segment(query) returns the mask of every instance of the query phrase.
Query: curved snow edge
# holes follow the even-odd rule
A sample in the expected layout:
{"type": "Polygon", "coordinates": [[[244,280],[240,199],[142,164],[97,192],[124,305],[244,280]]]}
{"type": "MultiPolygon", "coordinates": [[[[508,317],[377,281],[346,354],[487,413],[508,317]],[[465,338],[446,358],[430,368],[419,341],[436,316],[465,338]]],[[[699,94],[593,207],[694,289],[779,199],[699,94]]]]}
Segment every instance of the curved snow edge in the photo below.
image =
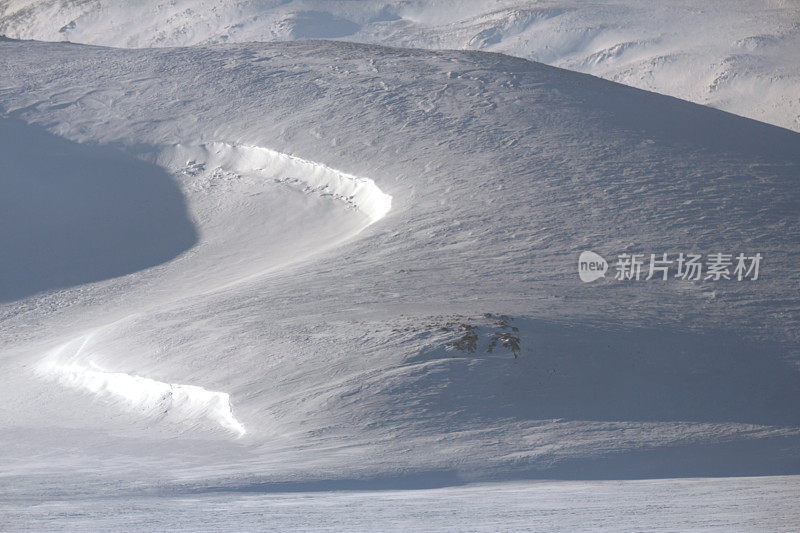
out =
{"type": "MultiPolygon", "coordinates": [[[[124,409],[153,419],[166,420],[184,425],[205,426],[209,422],[239,436],[245,435],[246,429],[233,415],[229,393],[208,390],[195,385],[168,383],[130,373],[106,370],[93,362],[87,346],[98,329],[73,339],[50,350],[35,370],[40,376],[53,380],[66,387],[86,391],[124,409]]],[[[369,225],[383,218],[391,208],[392,197],[382,191],[373,180],[352,175],[291,155],[260,147],[213,142],[193,145],[179,144],[163,148],[154,155],[155,163],[167,169],[181,169],[193,164],[201,164],[207,168],[219,168],[239,174],[283,182],[304,184],[307,192],[318,192],[343,202],[365,214],[369,225]]]]}
{"type": "Polygon", "coordinates": [[[178,423],[198,425],[209,422],[239,436],[246,434],[246,428],[233,416],[229,393],[208,390],[198,386],[167,383],[148,378],[121,372],[108,371],[93,363],[83,364],[76,361],[77,357],[91,355],[83,353],[93,334],[88,334],[53,348],[35,370],[43,377],[56,380],[63,386],[86,391],[120,405],[126,410],[154,418],[165,418],[178,423]]]}
{"type": "Polygon", "coordinates": [[[384,192],[369,178],[358,177],[314,162],[259,146],[235,145],[222,142],[213,142],[204,144],[192,145],[178,144],[164,149],[157,155],[157,163],[162,166],[173,168],[180,168],[191,162],[201,162],[210,167],[219,167],[233,172],[246,174],[263,173],[272,176],[279,175],[286,179],[298,180],[314,190],[319,190],[355,206],[360,211],[367,215],[370,225],[382,218],[391,210],[392,197],[384,192]]]}

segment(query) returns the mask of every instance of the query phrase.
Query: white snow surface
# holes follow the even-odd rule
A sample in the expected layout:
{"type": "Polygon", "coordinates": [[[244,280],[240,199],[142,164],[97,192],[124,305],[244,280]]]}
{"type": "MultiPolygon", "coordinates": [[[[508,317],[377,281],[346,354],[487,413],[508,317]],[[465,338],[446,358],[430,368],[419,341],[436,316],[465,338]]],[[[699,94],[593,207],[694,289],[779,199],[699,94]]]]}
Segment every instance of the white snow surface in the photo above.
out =
{"type": "Polygon", "coordinates": [[[109,498],[48,501],[32,507],[12,501],[0,504],[0,509],[23,529],[40,530],[53,528],[54,516],[70,516],[70,531],[129,530],[133,527],[162,531],[255,530],[288,531],[499,531],[610,531],[621,532],[658,531],[754,531],[791,532],[800,518],[797,504],[798,484],[791,476],[747,478],[639,480],[633,481],[509,482],[414,490],[360,490],[309,492],[181,494],[173,498],[156,495],[132,499],[109,498]]]}
{"type": "Polygon", "coordinates": [[[156,158],[160,165],[168,167],[177,167],[183,159],[190,165],[196,168],[210,167],[232,172],[238,175],[259,175],[267,181],[271,176],[275,181],[296,184],[306,192],[315,192],[338,200],[368,216],[371,224],[384,217],[391,208],[391,197],[380,190],[371,179],[353,176],[294,156],[255,146],[240,146],[223,143],[211,143],[197,146],[188,146],[178,145],[165,149],[156,158]]]}
{"type": "Polygon", "coordinates": [[[13,38],[76,42],[123,47],[178,46],[197,44],[308,39],[332,39],[417,48],[483,50],[500,52],[606,78],[614,81],[726,110],[744,116],[800,132],[800,5],[794,0],[771,0],[764,2],[737,0],[642,2],[630,0],[605,0],[589,2],[574,0],[465,0],[461,1],[409,0],[291,0],[287,1],[239,0],[143,0],[135,2],[116,0],[20,0],[0,2],[0,33],[13,38]]]}
{"type": "Polygon", "coordinates": [[[232,414],[229,395],[221,392],[209,391],[197,386],[165,383],[139,376],[105,370],[92,362],[86,348],[92,336],[87,335],[53,349],[39,365],[37,370],[42,376],[60,381],[63,386],[86,390],[97,396],[125,404],[124,406],[142,416],[153,417],[169,416],[173,423],[194,423],[198,420],[207,420],[240,436],[247,431],[232,414]],[[74,361],[81,361],[88,358],[88,364],[74,361]]]}
{"type": "MultiPolygon", "coordinates": [[[[664,478],[786,475],[766,502],[737,508],[708,526],[747,528],[755,507],[796,526],[791,504],[800,471],[800,311],[800,188],[800,134],[688,102],[514,57],[471,51],[431,51],[323,41],[248,43],[141,49],[1,39],[0,44],[0,222],[2,247],[0,297],[0,490],[8,496],[2,514],[19,518],[18,504],[65,502],[42,510],[57,517],[105,497],[169,496],[177,517],[182,499],[222,492],[247,507],[235,493],[324,492],[335,507],[344,489],[426,489],[500,480],[497,495],[528,479],[594,480],[655,478],[652,495],[670,488],[664,478]],[[759,281],[580,282],[574,263],[584,249],[600,253],[761,252],[765,258],[759,281]],[[521,354],[488,349],[488,339],[504,319],[520,330],[521,354]],[[481,335],[476,354],[451,349],[462,324],[475,325],[481,335]]],[[[730,491],[746,499],[756,486],[710,479],[685,496],[730,491]]],[[[603,491],[601,480],[556,487],[603,491]]],[[[19,523],[37,529],[36,513],[19,523]]],[[[458,491],[443,495],[458,507],[458,491]]],[[[419,502],[426,492],[402,493],[419,502]]],[[[138,499],[144,514],[152,502],[138,499]]]]}

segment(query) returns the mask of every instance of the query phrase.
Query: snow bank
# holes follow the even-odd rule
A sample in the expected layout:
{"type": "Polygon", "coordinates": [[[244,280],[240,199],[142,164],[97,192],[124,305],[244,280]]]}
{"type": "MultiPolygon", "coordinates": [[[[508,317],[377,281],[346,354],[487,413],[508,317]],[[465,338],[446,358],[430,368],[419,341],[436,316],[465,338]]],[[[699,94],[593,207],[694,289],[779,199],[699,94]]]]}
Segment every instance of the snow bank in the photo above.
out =
{"type": "MultiPolygon", "coordinates": [[[[214,142],[194,145],[179,144],[167,147],[152,157],[159,166],[168,169],[190,169],[196,176],[214,174],[221,170],[234,176],[241,188],[199,192],[209,200],[196,207],[202,239],[188,260],[183,260],[175,278],[169,283],[173,290],[182,285],[181,298],[190,298],[200,292],[211,290],[261,272],[275,261],[290,261],[294,255],[288,245],[281,245],[285,255],[276,256],[270,242],[275,236],[271,233],[261,236],[263,228],[280,226],[278,219],[285,218],[283,212],[275,211],[275,203],[286,203],[287,197],[276,195],[274,181],[301,189],[304,193],[330,198],[364,214],[355,226],[333,224],[335,237],[361,230],[385,216],[391,207],[391,196],[383,192],[371,179],[354,176],[323,165],[262,147],[214,142]],[[248,195],[264,196],[264,201],[245,208],[240,199],[248,195]],[[214,269],[221,262],[222,274],[214,269]],[[194,280],[186,286],[183,278],[194,280]]],[[[146,418],[192,428],[220,427],[236,435],[244,435],[245,429],[232,413],[229,393],[209,390],[195,385],[171,383],[141,376],[148,367],[146,354],[125,344],[104,342],[119,337],[110,323],[51,349],[38,367],[39,375],[68,387],[89,392],[111,405],[146,418]],[[128,371],[111,371],[96,362],[100,353],[112,357],[111,366],[125,365],[128,371]]],[[[297,244],[322,234],[319,227],[311,226],[304,229],[295,224],[291,239],[297,244]]],[[[303,213],[303,201],[287,206],[299,217],[326,219],[318,207],[303,213]]],[[[324,249],[323,244],[310,240],[311,253],[324,249]]],[[[145,308],[137,307],[140,312],[128,317],[149,314],[145,308]]],[[[122,337],[136,334],[126,329],[122,337]]],[[[152,307],[152,301],[140,305],[152,307]]],[[[331,211],[342,210],[337,204],[331,211]]]]}
{"type": "Polygon", "coordinates": [[[256,146],[234,145],[221,142],[213,142],[199,145],[186,145],[180,144],[164,149],[157,158],[159,164],[167,167],[176,168],[191,164],[201,164],[210,168],[216,167],[242,174],[261,174],[265,176],[279,175],[284,177],[272,179],[290,184],[301,184],[305,192],[315,192],[332,197],[360,210],[368,216],[371,224],[383,218],[391,208],[392,197],[384,192],[370,179],[351,175],[314,162],[305,160],[295,156],[256,146]]]}
{"type": "Polygon", "coordinates": [[[171,421],[197,426],[201,426],[209,422],[239,436],[246,434],[245,427],[233,416],[229,394],[222,392],[212,391],[193,385],[167,383],[129,373],[109,371],[92,362],[86,349],[94,334],[90,333],[67,342],[51,350],[37,368],[37,372],[43,377],[56,380],[64,386],[89,392],[123,408],[127,411],[155,419],[167,418],[171,421]],[[86,365],[75,359],[81,356],[89,356],[86,365]]]}

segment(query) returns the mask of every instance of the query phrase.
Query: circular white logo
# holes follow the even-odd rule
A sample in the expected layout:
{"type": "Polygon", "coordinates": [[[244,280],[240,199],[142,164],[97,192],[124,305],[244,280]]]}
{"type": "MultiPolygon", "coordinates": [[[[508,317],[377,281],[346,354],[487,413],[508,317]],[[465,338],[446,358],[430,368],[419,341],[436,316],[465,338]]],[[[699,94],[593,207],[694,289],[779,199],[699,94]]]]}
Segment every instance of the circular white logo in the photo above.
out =
{"type": "Polygon", "coordinates": [[[605,274],[608,269],[608,264],[603,257],[598,254],[591,251],[585,251],[580,254],[578,261],[578,270],[581,281],[588,283],[605,276],[605,274]]]}

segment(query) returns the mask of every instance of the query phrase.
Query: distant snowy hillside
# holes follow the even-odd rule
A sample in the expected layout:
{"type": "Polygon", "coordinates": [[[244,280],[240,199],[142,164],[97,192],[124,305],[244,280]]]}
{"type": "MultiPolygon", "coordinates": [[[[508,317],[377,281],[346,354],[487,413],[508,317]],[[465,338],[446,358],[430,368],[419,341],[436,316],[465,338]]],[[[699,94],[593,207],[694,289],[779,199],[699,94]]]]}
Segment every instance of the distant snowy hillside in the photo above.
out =
{"type": "Polygon", "coordinates": [[[252,43],[179,48],[127,49],[0,39],[0,157],[12,164],[0,174],[0,185],[12,198],[0,213],[4,228],[18,228],[4,244],[4,259],[15,259],[14,284],[0,284],[0,431],[2,490],[12,498],[32,498],[136,490],[188,493],[210,489],[419,486],[528,477],[600,478],[800,473],[799,350],[800,134],[724,112],[522,59],[480,52],[411,50],[332,42],[252,43]],[[586,285],[577,278],[577,256],[587,249],[612,259],[621,253],[762,253],[765,261],[756,281],[601,280],[586,285]],[[61,268],[23,269],[37,260],[26,237],[56,248],[61,268]],[[57,238],[59,222],[75,219],[86,231],[57,238]],[[83,239],[103,245],[87,264],[83,239]],[[50,208],[42,209],[40,194],[51,194],[50,208]]]}
{"type": "Polygon", "coordinates": [[[285,2],[214,0],[194,0],[125,2],[110,0],[29,0],[0,2],[0,33],[14,38],[77,42],[125,47],[169,46],[212,43],[310,39],[337,39],[397,46],[439,49],[468,49],[500,52],[598,76],[618,82],[707,105],[800,132],[800,4],[790,1],[750,2],[746,0],[680,1],[643,4],[632,0],[581,2],[573,0],[421,1],[292,0],[285,2]]]}

